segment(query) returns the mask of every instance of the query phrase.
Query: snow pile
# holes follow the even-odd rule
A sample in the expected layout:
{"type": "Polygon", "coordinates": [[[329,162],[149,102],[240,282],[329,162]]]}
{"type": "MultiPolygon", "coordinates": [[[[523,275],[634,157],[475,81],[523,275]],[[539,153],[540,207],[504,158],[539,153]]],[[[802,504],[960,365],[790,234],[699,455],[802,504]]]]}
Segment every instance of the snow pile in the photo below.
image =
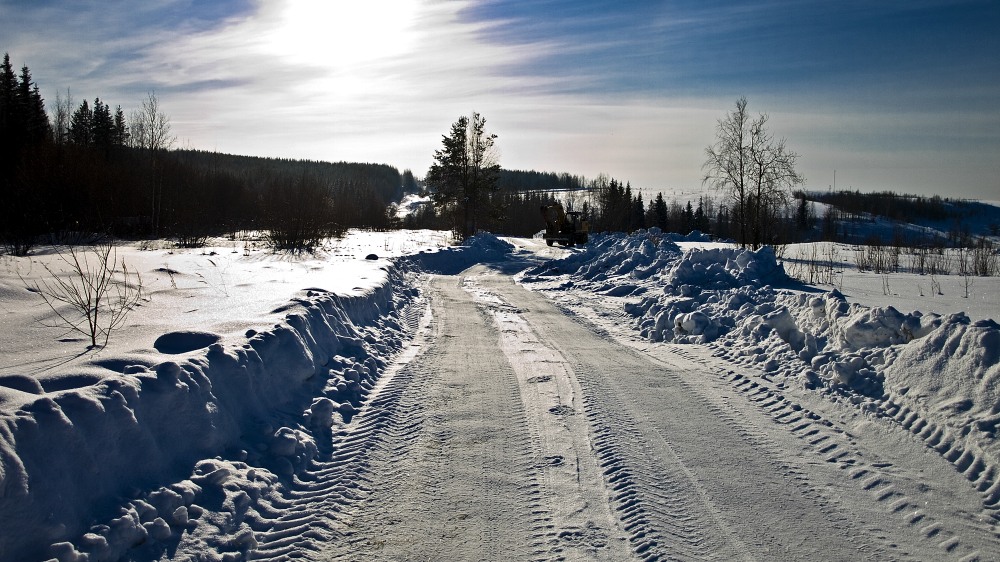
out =
{"type": "Polygon", "coordinates": [[[396,218],[403,219],[416,213],[423,207],[432,204],[432,199],[428,196],[423,196],[419,194],[415,194],[411,193],[404,196],[398,204],[396,208],[396,218]]]}
{"type": "Polygon", "coordinates": [[[740,362],[758,364],[765,372],[800,379],[807,388],[847,389],[872,398],[881,398],[884,392],[881,368],[887,361],[886,351],[892,346],[904,344],[925,336],[941,324],[938,315],[904,314],[891,307],[868,307],[848,302],[838,291],[821,295],[783,292],[777,293],[767,306],[739,320],[734,329],[719,342],[722,354],[740,362]]]}
{"type": "Polygon", "coordinates": [[[968,437],[1000,463],[1000,453],[993,439],[1000,422],[1000,328],[992,319],[974,322],[961,313],[943,317],[936,314],[903,313],[890,306],[865,306],[850,302],[837,290],[825,293],[789,280],[770,247],[755,252],[732,247],[693,248],[680,255],[673,243],[644,231],[631,235],[602,235],[586,250],[527,271],[523,280],[551,292],[591,299],[595,291],[621,300],[587,301],[599,307],[617,302],[642,337],[654,342],[711,344],[719,356],[758,369],[773,380],[817,391],[834,400],[845,400],[875,415],[894,415],[903,408],[936,427],[952,427],[954,434],[968,437]]]}
{"type": "Polygon", "coordinates": [[[945,418],[951,426],[964,433],[972,426],[994,438],[1000,423],[1000,325],[991,320],[973,321],[963,314],[955,314],[944,318],[939,327],[917,341],[902,347],[883,370],[887,392],[899,401],[929,417],[945,418]]]}
{"type": "MultiPolygon", "coordinates": [[[[614,297],[647,295],[639,302],[624,302],[624,311],[635,318],[636,326],[644,337],[656,342],[705,343],[714,340],[734,327],[739,319],[757,311],[756,304],[774,302],[776,292],[766,283],[789,282],[770,247],[755,252],[731,248],[694,249],[684,253],[670,236],[663,236],[658,228],[629,234],[598,234],[586,249],[559,260],[554,260],[528,270],[522,278],[523,282],[537,282],[549,277],[566,275],[571,279],[562,284],[563,289],[576,286],[614,297]]],[[[694,232],[686,238],[704,236],[694,232]]]]}
{"type": "Polygon", "coordinates": [[[456,274],[478,263],[487,263],[501,261],[507,258],[514,250],[514,246],[490,233],[480,232],[464,241],[461,245],[442,249],[437,251],[422,251],[405,259],[423,271],[444,274],[456,274]]]}
{"type": "Polygon", "coordinates": [[[972,321],[962,312],[944,317],[934,314],[902,313],[891,307],[869,307],[847,303],[843,296],[835,291],[821,296],[794,294],[780,296],[774,312],[749,318],[719,341],[720,354],[737,361],[757,365],[771,375],[801,382],[805,387],[847,397],[852,402],[873,413],[879,414],[881,406],[892,403],[906,407],[921,418],[976,440],[984,437],[991,442],[984,446],[995,454],[1000,453],[992,441],[1000,423],[1000,327],[992,320],[972,321]]]}
{"type": "Polygon", "coordinates": [[[526,271],[521,280],[528,282],[538,281],[544,278],[569,273],[578,282],[594,291],[612,296],[621,296],[644,291],[637,283],[661,272],[665,266],[675,261],[681,254],[680,248],[666,237],[661,236],[659,230],[654,228],[647,232],[643,231],[630,236],[619,233],[592,235],[590,244],[562,259],[549,261],[526,271]]]}
{"type": "Polygon", "coordinates": [[[732,248],[714,248],[710,249],[693,249],[676,258],[670,267],[658,280],[661,290],[637,303],[625,303],[625,311],[636,318],[637,327],[644,337],[656,342],[705,343],[712,341],[734,328],[741,320],[752,315],[771,311],[777,293],[767,283],[788,281],[783,269],[776,261],[772,249],[764,248],[755,252],[732,248]]]}
{"type": "Polygon", "coordinates": [[[404,271],[386,264],[384,281],[350,296],[312,288],[279,310],[284,319],[266,330],[248,330],[243,338],[224,338],[217,334],[185,329],[160,336],[153,350],[101,359],[46,379],[44,388],[36,379],[19,374],[0,377],[0,507],[0,554],[4,560],[115,560],[134,547],[161,552],[200,525],[205,537],[225,535],[227,543],[216,547],[243,555],[254,546],[253,532],[241,521],[254,499],[306,466],[317,454],[319,442],[329,442],[330,428],[349,421],[386,365],[407,338],[417,290],[408,287],[404,271]],[[209,508],[227,513],[211,532],[212,522],[197,520],[209,508]],[[119,497],[135,498],[122,506],[119,497]],[[87,529],[84,522],[102,522],[87,529]]]}

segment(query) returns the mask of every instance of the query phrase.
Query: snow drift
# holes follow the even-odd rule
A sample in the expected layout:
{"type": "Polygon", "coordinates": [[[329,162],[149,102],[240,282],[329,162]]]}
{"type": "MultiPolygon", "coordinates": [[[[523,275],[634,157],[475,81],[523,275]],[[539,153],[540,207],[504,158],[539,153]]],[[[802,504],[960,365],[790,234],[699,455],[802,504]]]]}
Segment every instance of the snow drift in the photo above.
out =
{"type": "Polygon", "coordinates": [[[875,416],[892,416],[904,409],[924,421],[913,426],[919,429],[930,424],[963,443],[961,449],[985,452],[988,465],[1000,467],[1000,452],[994,439],[1000,420],[1000,327],[992,320],[973,322],[963,313],[942,317],[936,314],[902,313],[892,307],[869,307],[850,302],[838,291],[822,292],[789,279],[768,246],[756,251],[735,248],[693,248],[686,253],[654,231],[601,237],[585,252],[549,262],[525,272],[523,282],[540,284],[552,292],[582,289],[622,298],[619,305],[642,337],[653,342],[692,343],[712,345],[718,355],[760,370],[765,377],[819,391],[833,400],[846,400],[875,416]]]}
{"type": "MultiPolygon", "coordinates": [[[[130,548],[162,549],[186,530],[189,534],[204,510],[198,503],[249,502],[260,490],[294,474],[318,453],[317,435],[351,418],[391,357],[402,346],[413,321],[417,290],[408,287],[403,269],[385,264],[385,281],[352,297],[312,288],[280,310],[285,319],[270,328],[228,341],[213,333],[182,330],[160,336],[154,350],[95,362],[48,379],[46,389],[31,377],[12,375],[0,379],[0,520],[6,523],[0,537],[0,560],[116,560],[130,548]]],[[[225,529],[230,538],[222,550],[244,553],[253,548],[253,532],[225,529]]]]}
{"type": "Polygon", "coordinates": [[[464,241],[461,245],[442,249],[437,251],[422,251],[402,259],[424,271],[443,274],[456,274],[476,264],[501,261],[514,251],[514,246],[488,233],[479,233],[464,241]]]}

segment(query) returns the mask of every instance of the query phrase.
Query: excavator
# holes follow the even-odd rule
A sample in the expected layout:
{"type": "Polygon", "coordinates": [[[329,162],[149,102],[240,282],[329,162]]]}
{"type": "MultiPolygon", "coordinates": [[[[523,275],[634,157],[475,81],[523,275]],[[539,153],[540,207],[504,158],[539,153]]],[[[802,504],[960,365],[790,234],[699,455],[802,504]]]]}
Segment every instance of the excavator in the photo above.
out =
{"type": "Polygon", "coordinates": [[[564,246],[572,246],[576,244],[585,244],[588,240],[589,223],[583,219],[580,212],[576,211],[565,212],[561,203],[552,203],[554,204],[541,206],[541,213],[546,224],[544,238],[548,246],[552,246],[556,242],[564,246]]]}

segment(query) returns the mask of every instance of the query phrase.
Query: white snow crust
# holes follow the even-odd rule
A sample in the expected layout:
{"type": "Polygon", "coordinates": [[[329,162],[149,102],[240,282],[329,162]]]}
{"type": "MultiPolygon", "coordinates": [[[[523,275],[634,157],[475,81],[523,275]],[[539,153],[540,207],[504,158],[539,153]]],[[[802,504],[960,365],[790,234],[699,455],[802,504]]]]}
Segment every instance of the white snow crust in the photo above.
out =
{"type": "Polygon", "coordinates": [[[256,544],[246,508],[310,463],[335,429],[350,420],[389,361],[405,344],[419,311],[419,293],[408,279],[408,267],[383,259],[362,259],[376,252],[397,256],[420,247],[430,251],[442,245],[443,233],[355,233],[324,252],[325,258],[295,258],[253,250],[231,259],[227,248],[204,249],[200,254],[123,248],[119,257],[139,266],[151,295],[109,347],[87,353],[80,338],[58,338],[63,330],[37,327],[33,321],[44,312],[27,286],[44,271],[35,262],[55,259],[47,251],[30,258],[6,258],[3,366],[0,379],[0,560],[80,560],[157,559],[184,539],[193,551],[205,550],[204,560],[244,559],[256,544]],[[6,346],[27,336],[49,338],[42,348],[24,341],[19,352],[6,346]],[[214,274],[216,285],[188,286],[185,278],[207,279],[214,274]],[[60,347],[76,350],[70,360],[61,359],[60,347]],[[217,271],[222,259],[228,262],[224,277],[217,271]]]}
{"type": "MultiPolygon", "coordinates": [[[[541,289],[558,299],[562,293],[605,294],[598,307],[620,307],[632,328],[646,341],[710,345],[717,355],[760,370],[767,378],[816,391],[833,400],[851,404],[874,416],[910,417],[904,424],[931,440],[940,452],[967,451],[970,460],[958,462],[963,469],[974,462],[984,463],[991,474],[1000,466],[1000,451],[995,440],[1000,417],[1000,327],[993,319],[972,320],[964,311],[945,315],[901,312],[890,306],[867,306],[851,302],[836,289],[824,291],[789,278],[769,246],[756,251],[710,244],[707,249],[690,244],[685,252],[655,229],[629,234],[598,235],[590,248],[525,271],[521,280],[528,286],[541,289]]],[[[988,497],[1000,502],[1000,486],[993,484],[988,497]]]]}
{"type": "Polygon", "coordinates": [[[871,416],[893,416],[930,444],[960,468],[982,473],[988,500],[1000,504],[1000,451],[995,443],[1000,414],[1000,327],[992,318],[973,318],[956,308],[949,314],[902,312],[888,305],[861,305],[837,290],[801,284],[790,278],[770,247],[752,251],[710,241],[703,235],[676,236],[652,229],[631,234],[594,235],[589,245],[563,251],[530,240],[502,240],[484,233],[459,246],[444,248],[447,233],[354,233],[322,257],[291,260],[241,248],[206,254],[132,249],[123,257],[139,265],[152,295],[109,348],[85,353],[85,343],[36,324],[44,312],[24,283],[42,274],[38,262],[52,257],[4,258],[0,287],[4,313],[0,345],[0,560],[153,560],[182,547],[206,560],[243,560],[256,548],[255,517],[281,506],[280,487],[330,448],[330,436],[350,422],[389,365],[413,337],[426,304],[415,280],[417,270],[451,275],[484,261],[511,272],[526,268],[518,280],[556,300],[585,301],[650,344],[700,344],[770,380],[792,385],[871,416]]]}

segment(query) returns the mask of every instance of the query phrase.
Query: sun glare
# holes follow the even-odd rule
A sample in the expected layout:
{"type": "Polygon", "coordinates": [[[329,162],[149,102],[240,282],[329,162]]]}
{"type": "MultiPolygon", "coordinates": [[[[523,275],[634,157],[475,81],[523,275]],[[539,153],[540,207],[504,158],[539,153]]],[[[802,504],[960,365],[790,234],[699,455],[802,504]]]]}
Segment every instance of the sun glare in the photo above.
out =
{"type": "Polygon", "coordinates": [[[415,18],[418,8],[418,0],[374,0],[370,1],[318,0],[287,0],[278,15],[279,26],[268,36],[268,47],[276,52],[308,64],[339,69],[343,69],[399,54],[411,48],[415,18]]]}

